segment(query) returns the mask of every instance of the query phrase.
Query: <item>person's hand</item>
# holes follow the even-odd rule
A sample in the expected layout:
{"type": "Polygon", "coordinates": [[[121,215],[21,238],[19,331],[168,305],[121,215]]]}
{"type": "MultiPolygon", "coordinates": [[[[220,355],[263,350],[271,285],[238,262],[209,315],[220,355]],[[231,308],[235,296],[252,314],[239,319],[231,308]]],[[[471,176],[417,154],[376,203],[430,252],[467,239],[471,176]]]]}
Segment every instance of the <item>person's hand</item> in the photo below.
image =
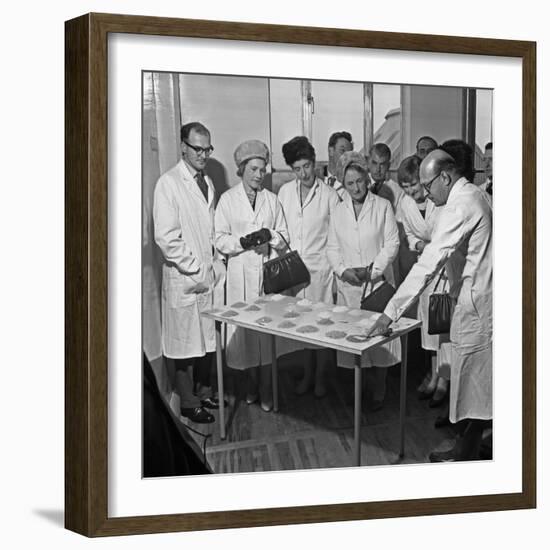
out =
{"type": "Polygon", "coordinates": [[[255,247],[255,241],[252,239],[250,234],[240,238],[240,243],[241,245],[244,250],[249,250],[255,247]]]}
{"type": "Polygon", "coordinates": [[[415,248],[418,253],[422,253],[426,245],[426,242],[422,240],[420,240],[416,243],[415,248]]]}
{"type": "Polygon", "coordinates": [[[362,282],[366,281],[368,273],[368,268],[364,267],[359,267],[361,268],[352,268],[357,276],[362,282]]]}
{"type": "Polygon", "coordinates": [[[346,268],[342,274],[341,279],[350,284],[354,286],[361,286],[362,282],[360,278],[358,277],[354,268],[346,268]]]}
{"type": "Polygon", "coordinates": [[[250,239],[254,244],[255,247],[260,246],[270,241],[272,239],[270,230],[266,228],[261,229],[253,232],[248,235],[250,239]]]}
{"type": "Polygon", "coordinates": [[[391,328],[388,328],[392,322],[391,318],[386,315],[383,312],[378,318],[372,327],[367,331],[366,336],[368,337],[383,336],[388,336],[391,332],[391,328]]]}

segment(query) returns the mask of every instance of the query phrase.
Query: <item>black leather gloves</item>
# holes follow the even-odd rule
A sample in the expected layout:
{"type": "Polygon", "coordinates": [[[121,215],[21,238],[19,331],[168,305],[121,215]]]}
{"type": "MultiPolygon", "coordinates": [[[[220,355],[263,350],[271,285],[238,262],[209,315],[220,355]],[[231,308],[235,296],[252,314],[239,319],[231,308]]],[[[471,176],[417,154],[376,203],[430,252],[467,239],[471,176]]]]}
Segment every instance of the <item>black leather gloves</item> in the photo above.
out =
{"type": "Polygon", "coordinates": [[[244,250],[248,250],[254,247],[254,244],[250,237],[250,235],[246,235],[246,236],[240,238],[240,243],[242,247],[244,250]]]}
{"type": "Polygon", "coordinates": [[[271,240],[271,234],[270,230],[266,228],[261,229],[253,232],[245,236],[240,238],[240,242],[243,249],[247,250],[255,247],[260,246],[271,240]]]}

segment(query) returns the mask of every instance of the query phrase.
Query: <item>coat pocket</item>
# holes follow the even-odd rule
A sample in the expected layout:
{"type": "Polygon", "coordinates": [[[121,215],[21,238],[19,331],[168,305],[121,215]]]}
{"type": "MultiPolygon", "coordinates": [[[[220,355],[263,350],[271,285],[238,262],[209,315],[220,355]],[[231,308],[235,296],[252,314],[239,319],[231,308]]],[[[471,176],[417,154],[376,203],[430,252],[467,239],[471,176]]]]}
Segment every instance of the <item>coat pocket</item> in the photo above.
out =
{"type": "Polygon", "coordinates": [[[487,327],[490,323],[491,319],[481,319],[480,311],[475,305],[471,289],[464,289],[459,297],[454,312],[451,325],[451,341],[459,348],[469,348],[473,350],[479,348],[485,347],[490,343],[491,339],[487,327]]]}
{"type": "Polygon", "coordinates": [[[178,300],[185,300],[185,295],[192,295],[206,292],[210,290],[211,282],[210,267],[203,264],[199,272],[192,275],[185,275],[179,272],[170,272],[169,274],[163,273],[164,283],[168,297],[170,296],[168,307],[178,307],[178,300]]]}

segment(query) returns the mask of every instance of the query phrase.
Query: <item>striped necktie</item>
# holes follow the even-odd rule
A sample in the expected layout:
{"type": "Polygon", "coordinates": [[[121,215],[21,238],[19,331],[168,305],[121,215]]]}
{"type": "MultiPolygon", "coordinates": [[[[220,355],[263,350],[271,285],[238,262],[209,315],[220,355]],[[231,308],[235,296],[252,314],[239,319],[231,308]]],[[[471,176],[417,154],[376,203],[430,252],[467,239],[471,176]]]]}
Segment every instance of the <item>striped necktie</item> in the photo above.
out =
{"type": "Polygon", "coordinates": [[[203,173],[200,171],[198,171],[195,176],[196,181],[207,202],[208,202],[208,186],[204,177],[203,173]]]}

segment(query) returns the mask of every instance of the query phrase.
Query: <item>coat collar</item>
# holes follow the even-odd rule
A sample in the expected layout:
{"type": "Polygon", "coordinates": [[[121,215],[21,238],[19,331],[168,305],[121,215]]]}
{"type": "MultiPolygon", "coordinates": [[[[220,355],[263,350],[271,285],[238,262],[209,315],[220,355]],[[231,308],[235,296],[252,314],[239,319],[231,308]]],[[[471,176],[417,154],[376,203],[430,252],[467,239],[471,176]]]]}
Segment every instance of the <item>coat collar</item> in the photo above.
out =
{"type": "MultiPolygon", "coordinates": [[[[361,210],[357,219],[357,221],[361,220],[373,207],[374,203],[376,199],[374,193],[368,191],[364,202],[361,210]]],[[[343,204],[348,208],[352,215],[355,220],[355,215],[352,197],[349,193],[346,192],[342,199],[343,204]]]]}
{"type": "MultiPolygon", "coordinates": [[[[315,195],[318,191],[320,185],[325,183],[320,178],[316,177],[313,185],[311,189],[310,189],[302,207],[302,209],[306,207],[313,199],[315,195]]],[[[297,204],[300,205],[301,203],[300,188],[300,184],[296,178],[294,181],[294,187],[298,202],[297,204]]]]}
{"type": "Polygon", "coordinates": [[[253,218],[255,218],[261,210],[266,200],[266,190],[262,188],[256,195],[256,201],[254,209],[253,209],[248,197],[244,188],[244,184],[241,180],[237,185],[237,192],[239,196],[241,201],[247,204],[252,214],[253,218]]]}
{"type": "Polygon", "coordinates": [[[451,190],[448,197],[447,202],[448,203],[458,194],[461,192],[461,191],[465,186],[466,185],[470,183],[467,178],[463,177],[462,177],[456,181],[451,190]]]}
{"type": "MultiPolygon", "coordinates": [[[[194,176],[196,173],[192,175],[191,169],[183,159],[180,159],[177,166],[183,183],[187,190],[206,202],[203,194],[200,190],[194,176]]],[[[209,208],[213,204],[215,192],[214,187],[209,177],[204,173],[205,180],[209,188],[207,204],[209,208]]]]}

